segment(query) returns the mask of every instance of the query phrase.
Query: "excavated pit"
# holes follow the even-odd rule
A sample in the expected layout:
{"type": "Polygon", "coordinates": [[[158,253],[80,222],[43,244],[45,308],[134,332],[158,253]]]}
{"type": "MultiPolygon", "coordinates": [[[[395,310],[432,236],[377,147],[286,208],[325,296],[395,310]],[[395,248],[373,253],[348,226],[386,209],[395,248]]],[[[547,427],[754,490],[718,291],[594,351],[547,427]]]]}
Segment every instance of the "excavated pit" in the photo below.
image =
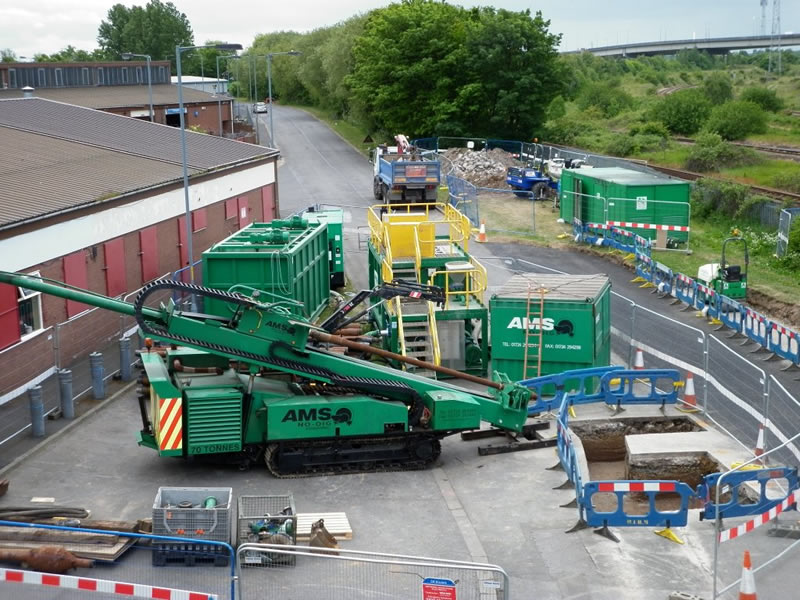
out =
{"type": "MultiPolygon", "coordinates": [[[[627,453],[626,436],[648,434],[662,434],[702,432],[702,428],[687,417],[659,417],[655,418],[620,418],[599,421],[573,422],[570,427],[574,433],[580,437],[589,467],[590,475],[593,480],[677,480],[685,483],[694,489],[702,480],[705,475],[720,471],[722,466],[706,452],[698,452],[636,456],[630,457],[627,453]]],[[[643,515],[649,512],[648,494],[631,493],[623,497],[625,513],[629,515],[643,515]]],[[[680,495],[671,493],[659,493],[655,495],[655,507],[661,511],[677,510],[680,505],[680,495]]],[[[612,493],[598,493],[593,496],[592,501],[597,510],[612,512],[617,508],[617,496],[612,493]]]]}

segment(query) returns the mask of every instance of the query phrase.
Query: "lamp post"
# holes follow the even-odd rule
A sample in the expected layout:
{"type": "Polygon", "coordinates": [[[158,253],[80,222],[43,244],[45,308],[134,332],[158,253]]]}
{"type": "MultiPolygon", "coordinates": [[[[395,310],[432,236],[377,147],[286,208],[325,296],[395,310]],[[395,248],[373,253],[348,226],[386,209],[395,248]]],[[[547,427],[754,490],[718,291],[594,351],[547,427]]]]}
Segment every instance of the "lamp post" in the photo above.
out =
{"type": "Polygon", "coordinates": [[[154,122],[153,98],[152,93],[151,68],[151,56],[146,54],[126,53],[121,54],[122,59],[127,61],[134,57],[139,57],[146,58],[147,77],[149,100],[149,107],[150,123],[154,122]]]}
{"type": "MultiPolygon", "coordinates": [[[[220,94],[220,85],[219,60],[221,58],[228,58],[233,55],[216,55],[216,64],[217,94],[220,94]]],[[[219,135],[222,136],[223,134],[222,125],[221,104],[221,100],[218,95],[218,109],[219,131],[219,135]]],[[[233,114],[231,114],[231,118],[233,119],[233,114]]]]}
{"type": "Polygon", "coordinates": [[[274,108],[271,90],[271,65],[273,56],[283,55],[296,56],[301,55],[301,52],[292,50],[292,51],[268,53],[267,56],[267,68],[268,92],[269,108],[268,106],[270,121],[270,145],[272,148],[276,148],[275,138],[275,134],[273,126],[273,116],[274,108]]]}
{"type": "Polygon", "coordinates": [[[181,53],[187,50],[202,48],[214,48],[220,50],[242,50],[242,44],[211,44],[202,46],[186,46],[188,47],[177,46],[175,51],[176,55],[178,86],[178,93],[181,143],[182,168],[185,208],[185,214],[187,241],[187,252],[190,274],[190,283],[194,282],[192,231],[191,214],[189,196],[187,153],[184,109],[182,88],[181,53]]]}

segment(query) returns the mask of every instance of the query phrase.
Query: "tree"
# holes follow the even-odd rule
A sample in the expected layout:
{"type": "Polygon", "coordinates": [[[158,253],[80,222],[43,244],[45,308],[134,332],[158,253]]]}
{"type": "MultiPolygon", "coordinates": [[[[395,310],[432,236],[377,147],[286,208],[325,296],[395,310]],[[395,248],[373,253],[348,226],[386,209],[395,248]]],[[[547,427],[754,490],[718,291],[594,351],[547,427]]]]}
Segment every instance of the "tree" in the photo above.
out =
{"type": "Polygon", "coordinates": [[[18,60],[16,54],[9,48],[5,48],[0,51],[0,62],[17,62],[18,60]]]}
{"type": "Polygon", "coordinates": [[[91,52],[77,49],[69,45],[60,51],[51,55],[41,54],[36,54],[33,59],[37,62],[90,62],[103,60],[102,52],[97,48],[91,52]]]}
{"type": "Polygon", "coordinates": [[[667,96],[656,105],[653,110],[653,118],[663,123],[673,133],[687,135],[693,134],[700,130],[710,113],[711,106],[709,101],[699,89],[688,89],[676,92],[667,96]]]}
{"type": "Polygon", "coordinates": [[[775,91],[762,87],[755,86],[744,89],[739,98],[741,100],[749,101],[759,105],[763,110],[771,112],[776,112],[782,109],[784,104],[782,100],[777,95],[775,91]]]}
{"type": "Polygon", "coordinates": [[[610,82],[592,82],[585,85],[579,94],[577,100],[578,107],[583,110],[593,106],[598,108],[604,117],[611,117],[615,116],[624,110],[633,106],[633,97],[620,87],[618,82],[612,81],[610,82]]]}
{"type": "Polygon", "coordinates": [[[714,72],[707,77],[703,83],[703,91],[713,105],[722,104],[733,99],[733,90],[730,76],[724,72],[714,72]]]}
{"type": "Polygon", "coordinates": [[[760,106],[752,102],[740,100],[726,103],[713,109],[706,125],[707,130],[719,134],[724,140],[740,140],[746,138],[749,134],[764,133],[767,129],[766,114],[760,106]]]}
{"type": "Polygon", "coordinates": [[[193,32],[187,17],[170,2],[163,3],[159,0],[150,0],[145,7],[135,6],[128,8],[120,3],[115,5],[107,12],[107,20],[102,21],[98,30],[98,42],[106,59],[117,60],[123,52],[130,52],[150,55],[155,61],[174,56],[176,46],[194,46],[193,32]]]}

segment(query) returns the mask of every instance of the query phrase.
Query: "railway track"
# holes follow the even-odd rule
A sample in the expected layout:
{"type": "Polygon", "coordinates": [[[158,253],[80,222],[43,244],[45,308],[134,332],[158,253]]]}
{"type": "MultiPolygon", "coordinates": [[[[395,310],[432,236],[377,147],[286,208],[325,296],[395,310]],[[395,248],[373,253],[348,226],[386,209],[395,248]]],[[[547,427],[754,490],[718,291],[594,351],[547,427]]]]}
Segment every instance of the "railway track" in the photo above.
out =
{"type": "MultiPolygon", "coordinates": [[[[751,149],[768,154],[776,154],[791,157],[797,160],[800,160],[800,148],[795,147],[771,146],[741,142],[731,141],[730,144],[751,149]]],[[[691,144],[695,143],[695,139],[684,137],[673,137],[674,140],[682,143],[691,144]]]]}

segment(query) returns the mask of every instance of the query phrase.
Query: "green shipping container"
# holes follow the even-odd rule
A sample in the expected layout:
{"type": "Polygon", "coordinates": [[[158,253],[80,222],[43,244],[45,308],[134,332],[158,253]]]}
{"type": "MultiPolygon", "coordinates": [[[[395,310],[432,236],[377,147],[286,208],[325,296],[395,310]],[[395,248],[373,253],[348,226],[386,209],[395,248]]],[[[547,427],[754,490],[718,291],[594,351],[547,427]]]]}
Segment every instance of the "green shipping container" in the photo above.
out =
{"type": "Polygon", "coordinates": [[[605,275],[567,275],[537,274],[515,274],[489,301],[492,370],[506,373],[513,381],[525,379],[525,361],[526,327],[528,331],[528,378],[536,376],[540,327],[542,331],[542,375],[560,373],[567,370],[610,365],[610,279],[605,275]],[[540,288],[545,289],[543,314],[541,318],[529,315],[540,311],[540,288]]]}
{"type": "MultiPolygon", "coordinates": [[[[330,293],[327,226],[323,223],[311,223],[298,217],[287,220],[275,220],[270,223],[253,223],[215,245],[202,254],[202,269],[204,286],[212,288],[226,290],[237,284],[265,292],[261,299],[265,302],[277,302],[283,299],[294,300],[303,305],[285,304],[293,313],[313,319],[317,317],[327,305],[330,293]]],[[[204,310],[211,314],[230,316],[230,311],[224,302],[206,298],[204,310]]]]}
{"type": "Polygon", "coordinates": [[[687,242],[689,232],[678,230],[662,230],[648,229],[643,225],[663,225],[681,228],[689,226],[690,183],[683,180],[621,168],[586,168],[563,170],[560,181],[560,217],[570,224],[575,216],[584,223],[599,223],[616,222],[636,224],[622,228],[650,239],[661,239],[665,244],[667,238],[681,242],[687,242]]]}
{"type": "Polygon", "coordinates": [[[341,208],[322,205],[310,207],[301,213],[301,217],[311,223],[327,223],[329,251],[329,266],[331,282],[331,287],[336,288],[345,286],[345,276],[343,242],[343,232],[344,210],[341,208]]]}

